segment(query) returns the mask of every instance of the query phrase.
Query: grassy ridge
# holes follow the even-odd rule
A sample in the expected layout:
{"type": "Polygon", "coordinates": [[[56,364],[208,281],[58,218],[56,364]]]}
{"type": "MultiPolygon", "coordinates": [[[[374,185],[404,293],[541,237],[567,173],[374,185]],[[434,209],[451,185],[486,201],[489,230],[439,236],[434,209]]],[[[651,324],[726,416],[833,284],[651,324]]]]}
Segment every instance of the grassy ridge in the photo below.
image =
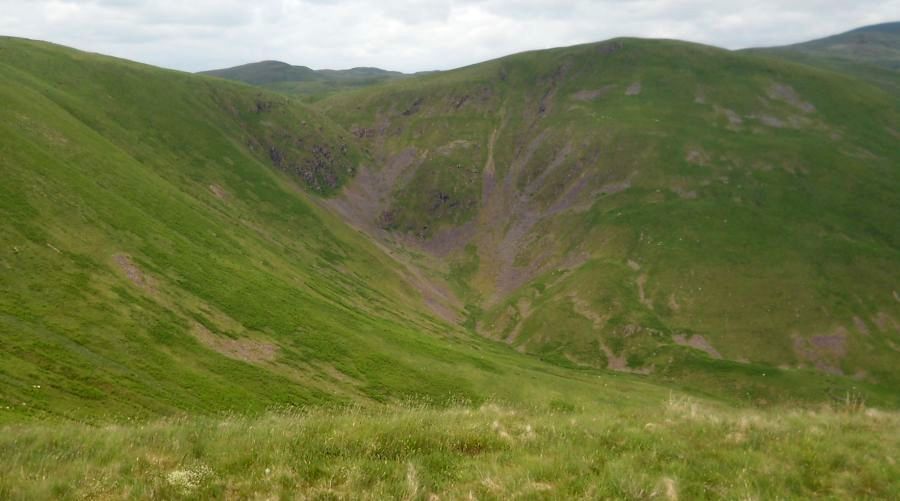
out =
{"type": "Polygon", "coordinates": [[[803,43],[779,47],[748,49],[749,52],[790,60],[834,71],[845,73],[872,83],[896,95],[900,95],[900,23],[894,22],[860,28],[849,32],[803,43]]]}

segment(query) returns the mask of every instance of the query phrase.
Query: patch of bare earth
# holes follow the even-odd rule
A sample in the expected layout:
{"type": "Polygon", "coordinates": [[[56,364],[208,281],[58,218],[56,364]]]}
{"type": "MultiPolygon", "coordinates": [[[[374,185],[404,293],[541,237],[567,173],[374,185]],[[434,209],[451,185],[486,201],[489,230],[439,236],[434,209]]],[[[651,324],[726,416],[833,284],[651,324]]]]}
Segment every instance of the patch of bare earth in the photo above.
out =
{"type": "Polygon", "coordinates": [[[607,358],[607,369],[619,372],[622,372],[638,374],[650,374],[652,371],[652,367],[634,368],[629,367],[625,355],[619,356],[615,355],[609,347],[604,344],[601,346],[607,358]]]}
{"type": "Polygon", "coordinates": [[[771,115],[765,114],[759,114],[757,115],[750,115],[749,117],[757,120],[764,125],[769,127],[781,129],[787,127],[787,124],[781,119],[777,117],[771,115]]]}
{"type": "Polygon", "coordinates": [[[675,480],[669,477],[663,477],[655,490],[651,493],[650,498],[660,498],[665,499],[668,501],[678,501],[679,498],[678,493],[677,485],[675,480]]]}
{"type": "Polygon", "coordinates": [[[591,101],[608,95],[616,86],[613,84],[609,84],[598,89],[588,90],[581,90],[571,95],[571,98],[578,101],[591,101]]]}
{"type": "Polygon", "coordinates": [[[680,304],[678,303],[674,292],[672,293],[671,293],[668,299],[668,303],[667,303],[672,312],[679,312],[681,308],[680,304]]]}
{"type": "Polygon", "coordinates": [[[116,263],[133,284],[147,292],[156,292],[156,282],[153,278],[146,275],[134,262],[131,257],[125,254],[118,254],[112,257],[116,263]]]}
{"type": "Polygon", "coordinates": [[[873,315],[872,320],[880,331],[885,332],[893,330],[894,331],[900,331],[900,324],[893,317],[888,314],[884,312],[878,312],[874,317],[873,315]]]}
{"type": "Polygon", "coordinates": [[[648,277],[649,276],[645,273],[639,276],[636,280],[636,284],[638,288],[639,299],[640,303],[650,309],[654,309],[652,302],[649,297],[645,293],[645,287],[648,277]]]}
{"type": "Polygon", "coordinates": [[[864,321],[864,320],[857,316],[854,316],[853,319],[854,326],[861,334],[868,335],[870,334],[868,327],[864,321]]]}
{"type": "Polygon", "coordinates": [[[707,104],[707,99],[705,89],[701,88],[698,88],[695,93],[694,103],[699,104],[707,104]]]}
{"type": "Polygon", "coordinates": [[[715,108],[716,113],[720,115],[724,115],[727,119],[729,124],[728,128],[732,130],[736,130],[740,128],[744,121],[742,117],[738,113],[733,110],[716,105],[715,108]]]}
{"type": "Polygon", "coordinates": [[[804,338],[794,335],[794,350],[799,359],[805,362],[813,364],[818,370],[833,374],[843,374],[839,364],[847,353],[847,343],[849,332],[845,327],[839,326],[833,329],[831,333],[804,338]]]}
{"type": "Polygon", "coordinates": [[[701,148],[692,148],[687,151],[685,159],[688,163],[696,165],[705,166],[710,165],[711,161],[710,155],[705,151],[701,148]]]}
{"type": "Polygon", "coordinates": [[[642,83],[638,81],[633,83],[629,85],[625,92],[626,96],[635,96],[639,95],[642,91],[642,83]]]}
{"type": "Polygon", "coordinates": [[[673,340],[676,344],[689,347],[700,350],[706,353],[711,357],[715,359],[721,359],[722,355],[701,335],[694,334],[689,337],[682,335],[677,335],[673,336],[673,340]]]}
{"type": "Polygon", "coordinates": [[[228,192],[218,184],[213,183],[208,186],[208,189],[218,198],[224,200],[228,198],[228,192]]]}
{"type": "Polygon", "coordinates": [[[447,156],[457,150],[461,149],[466,150],[476,146],[474,142],[466,140],[454,140],[436,149],[436,154],[443,156],[447,156]]]}
{"type": "Polygon", "coordinates": [[[794,89],[789,85],[777,83],[773,83],[766,91],[768,97],[772,99],[784,102],[805,113],[813,113],[816,109],[814,105],[802,99],[794,89]]]}
{"type": "Polygon", "coordinates": [[[229,358],[250,363],[261,363],[274,361],[277,357],[278,347],[271,343],[246,338],[234,339],[214,334],[203,325],[196,322],[191,330],[191,334],[204,346],[229,358]]]}
{"type": "Polygon", "coordinates": [[[692,190],[683,186],[674,185],[669,189],[680,197],[678,198],[687,199],[697,199],[698,195],[696,190],[692,190]]]}
{"type": "Polygon", "coordinates": [[[595,329],[600,330],[605,326],[609,318],[608,316],[604,316],[599,314],[592,309],[589,302],[581,298],[574,291],[568,295],[575,312],[591,321],[595,329]]]}

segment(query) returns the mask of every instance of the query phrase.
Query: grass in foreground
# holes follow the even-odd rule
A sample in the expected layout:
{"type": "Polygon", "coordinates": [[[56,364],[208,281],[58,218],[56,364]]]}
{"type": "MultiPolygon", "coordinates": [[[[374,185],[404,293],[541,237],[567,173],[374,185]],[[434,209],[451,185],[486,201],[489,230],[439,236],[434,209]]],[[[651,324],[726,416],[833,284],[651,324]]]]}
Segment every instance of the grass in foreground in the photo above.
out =
{"type": "Polygon", "coordinates": [[[888,498],[900,490],[900,467],[896,464],[900,441],[900,414],[852,406],[811,410],[733,410],[675,396],[655,406],[599,412],[577,409],[540,410],[491,404],[475,408],[459,407],[442,410],[411,406],[383,411],[357,410],[274,413],[257,419],[242,417],[170,419],[152,423],[98,427],[79,424],[7,426],[0,433],[0,499],[144,498],[322,498],[491,499],[524,498],[759,499],[832,497],[845,499],[888,498]]]}

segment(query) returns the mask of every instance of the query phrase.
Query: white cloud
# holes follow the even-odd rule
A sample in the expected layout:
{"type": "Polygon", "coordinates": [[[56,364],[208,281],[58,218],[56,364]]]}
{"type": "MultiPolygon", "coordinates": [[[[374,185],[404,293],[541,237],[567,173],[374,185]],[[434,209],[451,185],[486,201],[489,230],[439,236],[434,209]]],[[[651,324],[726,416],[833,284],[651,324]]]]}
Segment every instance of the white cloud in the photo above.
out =
{"type": "Polygon", "coordinates": [[[407,71],[448,69],[520,51],[595,41],[621,36],[679,38],[731,48],[784,44],[832,34],[863,25],[895,20],[900,12],[900,0],[759,0],[755,2],[716,0],[388,0],[373,2],[358,0],[85,0],[0,0],[0,34],[40,39],[163,66],[192,71],[222,67],[266,59],[277,59],[318,68],[376,66],[407,71]]]}

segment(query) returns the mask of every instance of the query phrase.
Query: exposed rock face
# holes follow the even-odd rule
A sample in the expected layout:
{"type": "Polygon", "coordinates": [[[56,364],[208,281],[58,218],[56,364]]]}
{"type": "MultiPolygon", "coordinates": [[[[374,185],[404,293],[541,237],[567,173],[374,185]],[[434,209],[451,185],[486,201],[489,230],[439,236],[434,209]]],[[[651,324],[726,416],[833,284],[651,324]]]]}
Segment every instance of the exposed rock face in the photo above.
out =
{"type": "MultiPolygon", "coordinates": [[[[246,145],[249,149],[263,155],[278,169],[296,176],[306,188],[319,194],[331,194],[355,173],[359,159],[351,145],[339,130],[332,130],[322,125],[312,125],[321,122],[321,117],[309,117],[298,113],[300,109],[282,100],[260,97],[248,103],[244,103],[244,112],[240,112],[241,107],[229,102],[221,104],[227,109],[247,135],[246,145]]],[[[374,131],[352,129],[351,133],[358,137],[373,135],[374,131]]]]}

